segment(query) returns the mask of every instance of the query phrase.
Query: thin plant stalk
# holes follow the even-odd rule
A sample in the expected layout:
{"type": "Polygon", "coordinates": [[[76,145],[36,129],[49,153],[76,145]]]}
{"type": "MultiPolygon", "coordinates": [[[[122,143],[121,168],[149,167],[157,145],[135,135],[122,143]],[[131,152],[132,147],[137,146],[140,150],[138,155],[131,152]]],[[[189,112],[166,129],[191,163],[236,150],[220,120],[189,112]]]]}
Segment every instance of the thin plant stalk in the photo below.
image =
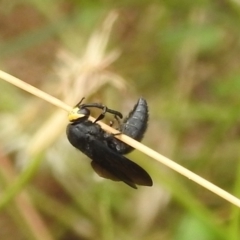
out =
{"type": "Polygon", "coordinates": [[[58,99],[50,95],[31,85],[9,74],[5,72],[0,70],[0,78],[1,78],[6,81],[36,96],[60,108],[61,108],[66,111],[71,111],[72,107],[71,107],[58,99]]]}
{"type": "MultiPolygon", "coordinates": [[[[114,136],[124,142],[135,148],[172,169],[184,176],[200,185],[219,196],[233,204],[240,207],[240,199],[234,196],[201,177],[178,164],[164,156],[155,151],[150,148],[123,134],[114,136]]],[[[66,104],[50,95],[26,83],[21,80],[6,73],[0,70],[0,78],[34,95],[39,97],[68,112],[72,110],[72,108],[66,104]]],[[[114,129],[107,125],[101,122],[98,122],[103,129],[114,134],[119,133],[116,129],[114,129]]],[[[96,120],[92,117],[89,119],[93,121],[96,120]]]]}

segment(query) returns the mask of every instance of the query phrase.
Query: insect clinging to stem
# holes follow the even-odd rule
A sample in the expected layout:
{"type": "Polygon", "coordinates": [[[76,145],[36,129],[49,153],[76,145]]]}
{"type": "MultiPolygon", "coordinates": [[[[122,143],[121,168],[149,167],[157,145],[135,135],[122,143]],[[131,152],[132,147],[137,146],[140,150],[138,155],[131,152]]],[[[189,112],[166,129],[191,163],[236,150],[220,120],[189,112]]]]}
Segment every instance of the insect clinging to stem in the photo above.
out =
{"type": "Polygon", "coordinates": [[[98,103],[82,104],[83,98],[69,114],[69,120],[70,122],[67,127],[66,133],[69,141],[73,146],[81,151],[91,159],[91,165],[95,172],[102,177],[116,181],[122,181],[133,188],[137,189],[136,185],[151,186],[153,183],[151,178],[147,172],[141,167],[124,156],[122,155],[132,151],[134,149],[126,144],[115,138],[114,135],[103,130],[97,122],[105,117],[106,112],[112,114],[118,122],[119,126],[117,130],[126,135],[140,141],[142,139],[147,127],[148,115],[148,108],[146,100],[140,98],[127,118],[121,123],[122,114],[115,110],[107,108],[106,106],[98,103]],[[97,118],[94,122],[89,120],[90,112],[89,108],[98,108],[102,109],[102,113],[97,118]]]}

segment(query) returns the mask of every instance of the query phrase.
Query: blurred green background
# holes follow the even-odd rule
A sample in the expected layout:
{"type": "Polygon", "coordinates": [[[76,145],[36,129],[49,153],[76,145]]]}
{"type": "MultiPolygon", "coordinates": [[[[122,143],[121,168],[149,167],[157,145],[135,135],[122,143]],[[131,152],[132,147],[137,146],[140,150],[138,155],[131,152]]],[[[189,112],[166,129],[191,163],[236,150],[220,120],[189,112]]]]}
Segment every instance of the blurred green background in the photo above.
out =
{"type": "MultiPolygon", "coordinates": [[[[143,143],[240,198],[240,167],[239,163],[240,103],[240,2],[227,0],[211,1],[135,1],[79,1],[1,0],[0,5],[0,59],[1,69],[57,97],[72,106],[85,96],[87,102],[100,102],[127,115],[141,95],[148,100],[150,112],[149,126],[143,143]]],[[[77,239],[126,240],[138,239],[151,240],[239,240],[239,209],[210,192],[137,151],[128,156],[145,168],[153,178],[154,186],[150,188],[144,186],[135,191],[124,184],[100,179],[90,167],[90,160],[71,146],[66,139],[67,113],[1,80],[0,87],[0,239],[50,239],[73,240],[77,239]]]]}

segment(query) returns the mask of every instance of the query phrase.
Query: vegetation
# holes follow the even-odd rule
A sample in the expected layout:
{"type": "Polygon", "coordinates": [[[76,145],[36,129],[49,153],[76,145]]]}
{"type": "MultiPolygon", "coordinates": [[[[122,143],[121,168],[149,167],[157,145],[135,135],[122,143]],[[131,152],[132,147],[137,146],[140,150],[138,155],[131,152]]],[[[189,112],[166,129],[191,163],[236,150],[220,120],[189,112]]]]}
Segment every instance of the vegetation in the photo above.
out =
{"type": "MultiPolygon", "coordinates": [[[[85,95],[87,102],[100,102],[127,115],[140,95],[147,99],[150,109],[149,127],[143,143],[240,198],[239,130],[240,108],[240,70],[239,66],[240,46],[240,6],[238,1],[135,1],[57,1],[23,0],[19,1],[0,1],[1,38],[0,43],[0,61],[1,69],[39,88],[73,106],[85,95]]],[[[65,134],[67,113],[7,83],[0,81],[0,189],[0,239],[45,239],[72,240],[76,239],[127,240],[137,239],[152,240],[239,240],[239,209],[210,192],[137,151],[128,156],[145,168],[151,175],[154,181],[154,187],[142,187],[135,191],[121,183],[104,180],[95,175],[87,158],[68,143],[65,134]]]]}

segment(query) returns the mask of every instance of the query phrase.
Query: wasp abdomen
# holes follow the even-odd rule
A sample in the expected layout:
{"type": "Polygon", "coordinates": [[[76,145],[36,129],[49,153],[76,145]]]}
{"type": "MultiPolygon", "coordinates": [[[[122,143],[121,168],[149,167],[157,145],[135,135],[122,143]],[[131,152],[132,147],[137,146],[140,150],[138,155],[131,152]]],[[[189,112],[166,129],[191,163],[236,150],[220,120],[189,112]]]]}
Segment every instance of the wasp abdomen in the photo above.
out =
{"type": "MultiPolygon", "coordinates": [[[[137,103],[129,114],[124,120],[120,127],[120,132],[138,141],[141,141],[147,128],[149,115],[148,114],[148,106],[146,100],[142,98],[140,98],[137,103]]],[[[118,152],[122,154],[126,154],[132,151],[133,149],[132,147],[124,143],[117,139],[113,139],[113,144],[111,144],[111,147],[115,149],[118,152]]]]}
{"type": "Polygon", "coordinates": [[[134,107],[134,109],[130,112],[128,117],[124,120],[120,130],[122,133],[127,135],[139,141],[142,139],[146,130],[148,121],[148,108],[146,100],[142,98],[140,98],[137,103],[134,107]]]}

